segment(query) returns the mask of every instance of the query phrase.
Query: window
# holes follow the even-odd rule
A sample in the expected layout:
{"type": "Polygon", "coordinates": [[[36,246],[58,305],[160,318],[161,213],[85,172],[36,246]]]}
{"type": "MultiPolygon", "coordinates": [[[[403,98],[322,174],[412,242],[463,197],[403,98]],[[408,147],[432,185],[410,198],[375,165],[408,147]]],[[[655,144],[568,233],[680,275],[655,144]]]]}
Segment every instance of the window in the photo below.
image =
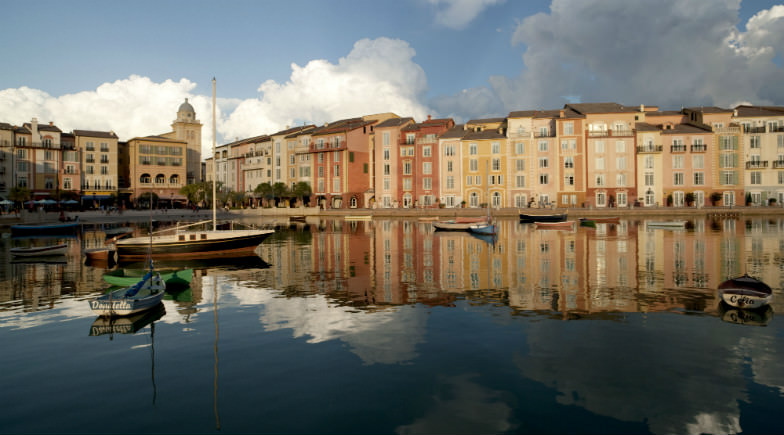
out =
{"type": "Polygon", "coordinates": [[[389,177],[385,177],[383,180],[383,189],[386,190],[390,190],[391,188],[391,180],[389,177]]]}
{"type": "Polygon", "coordinates": [[[673,156],[673,161],[672,165],[673,169],[683,169],[684,167],[684,160],[683,156],[679,155],[677,156],[673,156]]]}
{"type": "Polygon", "coordinates": [[[646,172],[644,175],[644,182],[645,186],[653,186],[654,184],[654,173],[652,172],[646,172]]]}
{"type": "Polygon", "coordinates": [[[494,154],[499,154],[500,152],[500,143],[498,142],[493,142],[491,145],[491,152],[494,154]]]}
{"type": "Polygon", "coordinates": [[[524,171],[525,169],[525,160],[523,159],[520,159],[516,160],[516,170],[519,171],[524,171]]]}
{"type": "Polygon", "coordinates": [[[412,190],[412,179],[410,178],[403,178],[403,184],[402,182],[403,188],[403,190],[412,190]]]}
{"type": "Polygon", "coordinates": [[[750,136],[750,148],[755,149],[759,149],[760,147],[760,136],[750,136]]]}
{"type": "Polygon", "coordinates": [[[602,207],[606,206],[606,194],[603,192],[597,192],[596,197],[596,205],[598,206],[602,206],[602,207]]]}
{"type": "Polygon", "coordinates": [[[472,171],[478,171],[478,160],[476,159],[470,159],[469,162],[469,170],[472,171]]]}
{"type": "Polygon", "coordinates": [[[617,196],[617,198],[618,206],[623,207],[627,206],[627,196],[626,192],[618,192],[616,196],[617,196]]]}
{"type": "Polygon", "coordinates": [[[547,185],[549,181],[549,179],[548,174],[541,174],[540,173],[539,178],[540,185],[547,185]]]}
{"type": "Polygon", "coordinates": [[[390,132],[383,132],[382,135],[382,145],[385,146],[389,146],[390,144],[390,132]]]}
{"type": "Polygon", "coordinates": [[[538,145],[538,149],[540,152],[544,152],[548,151],[548,141],[544,140],[543,141],[539,141],[538,145]]]}
{"type": "Polygon", "coordinates": [[[454,156],[455,154],[455,146],[453,145],[446,145],[444,148],[444,155],[447,156],[454,156]]]}
{"type": "Polygon", "coordinates": [[[518,154],[524,154],[525,152],[525,143],[521,142],[517,142],[515,147],[517,155],[518,154]]]}
{"type": "Polygon", "coordinates": [[[605,168],[604,159],[603,157],[599,157],[595,159],[595,169],[598,170],[604,170],[605,168]]]}
{"type": "Polygon", "coordinates": [[[621,152],[625,152],[625,141],[616,141],[616,152],[623,153],[621,152]]]}
{"type": "Polygon", "coordinates": [[[478,148],[476,143],[473,143],[469,144],[469,154],[472,155],[477,155],[478,153],[478,148]]]}
{"type": "MultiPolygon", "coordinates": [[[[334,165],[333,171],[333,176],[340,176],[340,165],[334,165]]],[[[280,178],[279,176],[276,178],[280,178]]]]}
{"type": "Polygon", "coordinates": [[[548,158],[546,157],[542,157],[540,158],[539,159],[539,168],[548,168],[549,164],[548,158]]]}
{"type": "MultiPolygon", "coordinates": [[[[384,164],[383,167],[383,175],[391,175],[391,168],[390,164],[384,164]]],[[[320,167],[319,169],[321,169],[320,167]]]]}
{"type": "Polygon", "coordinates": [[[412,165],[411,161],[405,161],[403,165],[403,174],[406,175],[411,175],[412,173],[412,165]]]}
{"type": "Polygon", "coordinates": [[[564,184],[568,186],[573,186],[574,184],[574,176],[572,175],[566,175],[564,178],[564,184]]]}
{"type": "Polygon", "coordinates": [[[491,162],[491,167],[493,171],[500,171],[501,169],[501,160],[497,158],[493,158],[491,162]]]}
{"type": "Polygon", "coordinates": [[[564,160],[564,168],[573,168],[574,166],[574,164],[573,157],[569,156],[566,156],[564,160]]]}
{"type": "Polygon", "coordinates": [[[564,132],[562,133],[565,135],[573,135],[574,133],[574,123],[572,122],[564,122],[563,127],[564,132]]]}
{"type": "Polygon", "coordinates": [[[677,172],[673,173],[673,184],[676,185],[683,185],[684,183],[684,174],[681,172],[677,172]]]}
{"type": "Polygon", "coordinates": [[[605,141],[595,141],[595,152],[598,153],[602,153],[605,151],[604,142],[605,141]]]}
{"type": "Polygon", "coordinates": [[[616,169],[622,170],[626,169],[626,163],[625,165],[626,159],[625,157],[617,157],[616,160],[616,169]]]}
{"type": "Polygon", "coordinates": [[[431,157],[432,155],[431,150],[431,146],[427,145],[428,146],[423,146],[422,150],[423,152],[423,156],[426,157],[431,157]]]}
{"type": "Polygon", "coordinates": [[[451,161],[447,161],[447,172],[453,172],[453,161],[449,160],[451,161]]]}
{"type": "Polygon", "coordinates": [[[596,186],[605,186],[605,178],[604,174],[597,174],[596,177],[596,186]]]}
{"type": "Polygon", "coordinates": [[[432,172],[432,162],[423,162],[423,174],[431,174],[432,172]]]}
{"type": "Polygon", "coordinates": [[[626,185],[626,174],[624,173],[620,173],[616,174],[616,183],[617,187],[625,187],[626,185]]]}
{"type": "Polygon", "coordinates": [[[518,188],[524,188],[525,186],[525,176],[521,175],[517,175],[515,178],[515,186],[518,188]]]}
{"type": "Polygon", "coordinates": [[[693,169],[704,169],[704,156],[702,155],[693,155],[692,158],[692,165],[693,169]]]}
{"type": "Polygon", "coordinates": [[[449,189],[454,189],[455,185],[454,180],[454,176],[447,176],[446,181],[446,188],[449,189]]]}
{"type": "Polygon", "coordinates": [[[762,183],[762,176],[761,178],[762,173],[757,171],[752,171],[754,172],[750,172],[750,184],[755,185],[763,184],[762,183]]]}
{"type": "Polygon", "coordinates": [[[704,172],[695,172],[694,175],[694,185],[704,185],[704,172]]]}

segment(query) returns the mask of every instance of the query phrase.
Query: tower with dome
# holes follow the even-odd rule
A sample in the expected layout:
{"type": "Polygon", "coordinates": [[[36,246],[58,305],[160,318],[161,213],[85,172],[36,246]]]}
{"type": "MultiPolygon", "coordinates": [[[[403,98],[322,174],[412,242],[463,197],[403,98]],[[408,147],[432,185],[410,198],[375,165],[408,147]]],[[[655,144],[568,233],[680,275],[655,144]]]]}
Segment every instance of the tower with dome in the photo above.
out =
{"type": "Polygon", "coordinates": [[[201,172],[202,126],[201,122],[196,118],[196,114],[192,105],[188,101],[188,97],[179,107],[176,120],[172,122],[172,132],[161,136],[182,141],[187,142],[186,169],[186,180],[187,184],[192,184],[201,181],[201,172]]]}

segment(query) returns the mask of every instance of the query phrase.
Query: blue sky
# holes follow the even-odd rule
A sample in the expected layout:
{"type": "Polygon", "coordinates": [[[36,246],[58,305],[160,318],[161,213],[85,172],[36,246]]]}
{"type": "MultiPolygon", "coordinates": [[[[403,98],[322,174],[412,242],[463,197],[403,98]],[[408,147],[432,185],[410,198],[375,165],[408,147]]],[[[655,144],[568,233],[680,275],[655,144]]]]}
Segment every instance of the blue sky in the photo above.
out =
{"type": "Polygon", "coordinates": [[[420,120],[430,114],[463,121],[477,117],[504,116],[514,110],[559,108],[567,101],[612,101],[632,105],[658,105],[664,109],[695,105],[784,104],[784,6],[765,0],[554,0],[550,1],[456,0],[337,1],[318,0],[256,1],[28,1],[4,0],[0,34],[0,48],[5,61],[0,71],[0,122],[20,124],[35,116],[44,122],[52,121],[62,129],[114,130],[123,139],[168,131],[180,102],[188,97],[204,125],[205,147],[211,145],[211,77],[217,77],[219,101],[218,142],[273,132],[294,124],[327,122],[345,117],[390,111],[420,120]]]}

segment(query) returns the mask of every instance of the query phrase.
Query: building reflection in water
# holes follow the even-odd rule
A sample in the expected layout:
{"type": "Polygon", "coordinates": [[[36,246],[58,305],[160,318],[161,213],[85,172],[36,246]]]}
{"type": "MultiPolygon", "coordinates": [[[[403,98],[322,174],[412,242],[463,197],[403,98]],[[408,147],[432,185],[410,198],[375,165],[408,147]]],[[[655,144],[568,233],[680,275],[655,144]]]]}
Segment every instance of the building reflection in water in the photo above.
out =
{"type": "Polygon", "coordinates": [[[578,226],[575,231],[537,230],[533,224],[521,224],[515,220],[498,220],[499,236],[489,242],[466,232],[435,232],[431,222],[414,219],[377,219],[357,222],[338,219],[320,219],[317,224],[292,225],[289,229],[291,235],[261,246],[260,255],[271,264],[273,282],[269,283],[272,288],[307,294],[328,294],[350,305],[367,308],[414,303],[449,305],[459,296],[491,303],[504,304],[521,311],[553,311],[564,317],[606,312],[639,312],[675,310],[717,311],[716,287],[726,278],[748,272],[779,288],[784,264],[784,223],[779,219],[699,219],[689,221],[686,230],[647,229],[644,220],[622,220],[618,223],[597,223],[595,228],[578,226]]]}

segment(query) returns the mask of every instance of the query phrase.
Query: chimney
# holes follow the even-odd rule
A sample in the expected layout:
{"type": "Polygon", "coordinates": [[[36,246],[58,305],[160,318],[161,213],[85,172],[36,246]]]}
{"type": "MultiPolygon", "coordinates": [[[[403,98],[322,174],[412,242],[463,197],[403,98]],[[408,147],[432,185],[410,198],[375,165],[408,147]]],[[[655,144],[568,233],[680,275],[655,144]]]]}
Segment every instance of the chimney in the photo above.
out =
{"type": "Polygon", "coordinates": [[[53,121],[49,121],[49,125],[52,126],[53,126],[53,121]]]}
{"type": "Polygon", "coordinates": [[[31,142],[35,143],[40,142],[40,139],[38,131],[38,119],[34,116],[31,121],[31,142]]]}
{"type": "Polygon", "coordinates": [[[427,119],[429,122],[431,120],[431,116],[432,115],[428,114],[427,119]]]}
{"type": "Polygon", "coordinates": [[[640,104],[640,112],[644,112],[645,110],[644,104],[640,104]]]}
{"type": "Polygon", "coordinates": [[[564,109],[560,109],[559,113],[559,117],[562,118],[566,117],[565,116],[565,111],[564,109]]]}

